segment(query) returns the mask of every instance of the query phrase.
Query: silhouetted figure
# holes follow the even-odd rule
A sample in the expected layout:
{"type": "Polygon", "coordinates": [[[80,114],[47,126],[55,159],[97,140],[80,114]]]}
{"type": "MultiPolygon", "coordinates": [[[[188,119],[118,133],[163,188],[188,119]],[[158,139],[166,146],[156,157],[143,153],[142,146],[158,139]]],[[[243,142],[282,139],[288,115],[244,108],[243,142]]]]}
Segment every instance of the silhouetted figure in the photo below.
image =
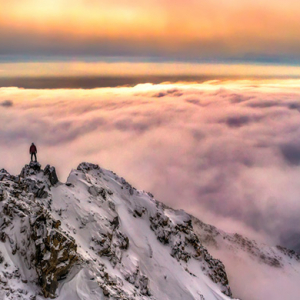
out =
{"type": "Polygon", "coordinates": [[[35,162],[37,162],[37,158],[36,153],[37,155],[37,149],[34,143],[32,143],[30,147],[29,151],[31,155],[31,162],[33,161],[33,157],[35,158],[35,162]]]}

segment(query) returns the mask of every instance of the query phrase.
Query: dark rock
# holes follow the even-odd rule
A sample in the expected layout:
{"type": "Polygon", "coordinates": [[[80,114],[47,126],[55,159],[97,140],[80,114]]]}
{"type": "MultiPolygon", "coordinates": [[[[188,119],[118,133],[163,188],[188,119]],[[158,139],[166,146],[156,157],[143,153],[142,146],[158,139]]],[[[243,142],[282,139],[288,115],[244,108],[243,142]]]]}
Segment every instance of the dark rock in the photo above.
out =
{"type": "Polygon", "coordinates": [[[109,195],[113,195],[113,192],[112,191],[107,189],[106,191],[109,195]]]}
{"type": "Polygon", "coordinates": [[[288,256],[288,257],[296,259],[298,261],[300,261],[300,254],[299,254],[293,250],[291,250],[279,245],[278,245],[275,247],[283,253],[283,254],[288,256]]]}
{"type": "Polygon", "coordinates": [[[107,193],[105,189],[104,188],[100,188],[95,186],[91,186],[88,188],[88,192],[92,195],[96,197],[100,195],[104,200],[107,200],[107,193]]]}
{"type": "Polygon", "coordinates": [[[10,175],[5,169],[1,169],[0,172],[0,181],[4,181],[2,180],[4,179],[10,176],[10,175]]]}
{"type": "Polygon", "coordinates": [[[114,221],[110,221],[111,227],[112,225],[115,230],[119,225],[119,219],[117,215],[113,220],[114,221]]]}
{"type": "MultiPolygon", "coordinates": [[[[67,274],[73,265],[78,259],[77,250],[77,246],[74,239],[63,234],[58,229],[50,229],[45,223],[44,219],[49,222],[46,215],[45,218],[41,218],[38,222],[36,221],[32,227],[33,231],[32,237],[36,245],[35,266],[39,277],[39,281],[42,288],[43,293],[45,297],[55,297],[56,290],[58,286],[58,281],[67,274]],[[39,236],[41,232],[44,232],[43,236],[39,236]]],[[[53,227],[58,226],[59,222],[56,222],[53,227]]]]}
{"type": "Polygon", "coordinates": [[[37,162],[30,162],[29,167],[35,171],[39,172],[41,169],[41,165],[37,162]]]}
{"type": "MultiPolygon", "coordinates": [[[[12,255],[19,255],[28,269],[34,268],[36,270],[38,281],[41,287],[44,297],[55,297],[58,285],[58,281],[66,276],[73,265],[79,258],[77,251],[77,246],[74,239],[70,237],[60,228],[61,222],[53,219],[48,211],[43,206],[44,203],[41,203],[34,198],[43,197],[49,194],[45,191],[47,183],[26,176],[39,172],[39,167],[35,168],[28,166],[24,166],[22,173],[25,179],[19,180],[13,180],[17,177],[9,179],[17,183],[10,184],[5,191],[8,195],[1,203],[2,209],[0,219],[1,226],[0,237],[0,241],[9,243],[12,255]],[[13,218],[20,218],[21,222],[20,231],[20,240],[16,239],[14,235],[10,235],[5,232],[9,225],[11,230],[14,226],[13,218]]],[[[17,271],[13,273],[14,278],[18,278],[21,276],[17,271]]],[[[20,290],[16,293],[22,294],[20,290]]],[[[22,297],[17,298],[22,300],[22,297]]]]}
{"type": "Polygon", "coordinates": [[[52,186],[54,186],[59,181],[56,173],[55,167],[50,167],[50,165],[47,165],[44,170],[44,175],[47,176],[48,176],[48,178],[52,186]]]}
{"type": "Polygon", "coordinates": [[[58,229],[61,225],[61,221],[59,220],[55,221],[53,223],[53,228],[58,229]]]}
{"type": "Polygon", "coordinates": [[[137,267],[136,271],[132,273],[128,273],[124,275],[126,282],[127,280],[130,284],[134,285],[135,288],[140,290],[140,293],[145,296],[151,296],[151,293],[149,287],[149,281],[148,277],[147,277],[140,272],[139,267],[137,267]]]}
{"type": "Polygon", "coordinates": [[[30,164],[29,165],[25,165],[22,170],[20,174],[20,177],[25,178],[28,176],[34,175],[38,174],[41,170],[41,165],[37,162],[30,162],[30,164]]]}
{"type": "Polygon", "coordinates": [[[78,171],[81,171],[86,172],[92,170],[100,170],[100,169],[99,165],[94,164],[90,163],[88,163],[84,162],[80,164],[77,168],[78,171]]]}
{"type": "Polygon", "coordinates": [[[123,250],[127,250],[129,247],[129,238],[120,232],[117,232],[116,234],[117,242],[117,246],[119,246],[119,248],[123,250]]]}
{"type": "Polygon", "coordinates": [[[37,198],[46,198],[48,197],[48,193],[49,192],[45,191],[44,192],[45,186],[44,184],[40,189],[39,188],[35,194],[37,198]]]}
{"type": "Polygon", "coordinates": [[[108,203],[110,209],[115,212],[115,206],[114,202],[110,201],[108,203]]]}
{"type": "Polygon", "coordinates": [[[170,255],[179,261],[183,260],[186,264],[192,257],[197,260],[205,262],[203,271],[216,283],[220,283],[224,294],[230,297],[232,296],[225,268],[222,262],[212,257],[201,243],[197,235],[193,232],[193,228],[190,220],[183,223],[174,224],[167,216],[162,213],[156,213],[155,215],[149,217],[150,223],[150,227],[155,233],[159,241],[164,244],[169,244],[171,247],[171,251],[170,255]]]}
{"type": "Polygon", "coordinates": [[[0,202],[4,200],[4,193],[2,189],[0,189],[0,202]]]}
{"type": "Polygon", "coordinates": [[[109,297],[110,294],[107,288],[105,287],[103,287],[103,292],[104,296],[109,297]]]}
{"type": "Polygon", "coordinates": [[[136,207],[136,209],[134,211],[134,215],[139,216],[137,217],[142,217],[142,215],[146,212],[146,208],[142,207],[136,207]]]}

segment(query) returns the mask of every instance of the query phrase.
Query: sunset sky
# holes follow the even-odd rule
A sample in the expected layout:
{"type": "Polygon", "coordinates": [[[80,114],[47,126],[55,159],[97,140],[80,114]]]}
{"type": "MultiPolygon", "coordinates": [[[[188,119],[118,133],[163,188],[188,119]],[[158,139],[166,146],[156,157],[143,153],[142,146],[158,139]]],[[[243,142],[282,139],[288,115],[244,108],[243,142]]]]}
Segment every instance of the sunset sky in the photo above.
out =
{"type": "MultiPolygon", "coordinates": [[[[52,0],[0,0],[0,63],[0,76],[13,76],[10,66],[3,66],[3,63],[21,62],[26,63],[36,62],[45,64],[35,74],[39,75],[44,72],[61,73],[52,62],[77,62],[86,63],[90,62],[117,63],[123,62],[148,63],[145,67],[140,65],[137,72],[143,73],[143,68],[158,72],[174,72],[174,62],[189,63],[193,62],[215,64],[255,64],[290,65],[297,66],[300,62],[300,2],[296,0],[264,0],[260,1],[240,0],[217,1],[213,0],[201,1],[189,0],[52,0]],[[152,63],[169,63],[163,68],[155,65],[148,66],[152,63]]],[[[23,69],[21,65],[15,65],[16,74],[23,69]]],[[[177,72],[184,72],[179,65],[177,72]]],[[[105,68],[97,72],[107,72],[105,68]]],[[[122,65],[121,72],[127,69],[122,65]]],[[[196,73],[200,71],[190,70],[196,73]]],[[[69,71],[67,66],[66,75],[69,71]]]]}
{"type": "Polygon", "coordinates": [[[38,146],[38,159],[43,167],[47,164],[55,165],[60,181],[65,182],[69,171],[83,161],[95,163],[124,177],[137,188],[153,193],[157,199],[174,208],[183,209],[204,221],[230,232],[239,232],[275,245],[279,243],[300,252],[300,138],[300,0],[294,0],[225,0],[30,0],[0,0],[0,166],[17,175],[29,160],[28,149],[32,141],[38,146]]]}
{"type": "MultiPolygon", "coordinates": [[[[38,148],[37,159],[43,169],[48,164],[55,167],[60,183],[67,182],[69,173],[82,162],[89,162],[114,172],[138,189],[152,193],[157,200],[175,209],[181,209],[205,222],[229,233],[238,233],[273,246],[281,245],[300,253],[300,0],[44,0],[0,0],[0,167],[17,176],[24,166],[30,163],[29,147],[33,141],[38,148]]],[[[269,292],[263,272],[264,279],[255,286],[269,292]]],[[[244,290],[249,298],[253,287],[246,282],[244,290]]]]}

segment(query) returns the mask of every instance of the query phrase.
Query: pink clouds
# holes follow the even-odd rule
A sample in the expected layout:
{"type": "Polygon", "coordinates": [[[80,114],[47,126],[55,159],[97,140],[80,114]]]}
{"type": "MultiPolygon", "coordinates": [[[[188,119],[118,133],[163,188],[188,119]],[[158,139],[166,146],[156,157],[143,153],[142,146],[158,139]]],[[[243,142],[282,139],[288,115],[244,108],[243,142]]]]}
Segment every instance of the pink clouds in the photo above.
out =
{"type": "Polygon", "coordinates": [[[280,243],[299,250],[300,223],[299,219],[300,205],[298,200],[300,193],[300,117],[300,91],[297,87],[298,81],[256,82],[218,82],[190,85],[142,85],[132,88],[114,88],[87,90],[42,90],[0,89],[0,102],[10,100],[13,106],[0,106],[1,120],[0,147],[1,166],[16,174],[29,159],[27,148],[33,140],[37,145],[40,163],[45,164],[49,163],[56,166],[61,179],[65,180],[71,168],[76,167],[79,162],[86,161],[97,163],[105,168],[113,170],[130,181],[138,188],[152,192],[156,198],[171,206],[184,209],[206,222],[221,226],[228,230],[244,232],[251,235],[261,235],[274,243],[280,243]]]}

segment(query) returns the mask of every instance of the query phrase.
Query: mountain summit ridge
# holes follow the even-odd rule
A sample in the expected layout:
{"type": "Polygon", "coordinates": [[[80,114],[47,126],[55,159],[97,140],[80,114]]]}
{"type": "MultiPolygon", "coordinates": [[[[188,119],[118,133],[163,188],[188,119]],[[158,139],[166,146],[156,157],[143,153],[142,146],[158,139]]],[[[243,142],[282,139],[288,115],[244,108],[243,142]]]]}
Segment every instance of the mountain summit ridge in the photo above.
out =
{"type": "MultiPolygon", "coordinates": [[[[23,168],[19,176],[10,175],[5,169],[0,170],[0,299],[20,299],[41,300],[47,297],[67,300],[98,299],[141,299],[146,300],[177,299],[226,300],[232,297],[231,287],[225,267],[222,261],[213,257],[214,247],[228,247],[238,251],[246,251],[248,245],[252,250],[260,247],[250,241],[245,247],[245,238],[236,239],[201,221],[181,210],[175,210],[156,200],[151,193],[135,189],[122,177],[91,163],[82,163],[70,173],[66,183],[59,182],[54,167],[47,165],[43,170],[39,163],[31,163],[23,168]]],[[[270,251],[260,252],[250,251],[254,261],[260,257],[259,263],[269,262],[272,268],[283,268],[288,259],[293,262],[299,261],[297,255],[281,248],[270,254],[263,260],[260,256],[270,251]]]]}
{"type": "Polygon", "coordinates": [[[0,247],[2,255],[0,289],[3,299],[14,299],[19,296],[25,299],[41,299],[48,297],[62,299],[78,299],[178,299],[193,299],[201,297],[205,299],[228,299],[231,293],[224,265],[210,255],[193,232],[190,215],[172,210],[155,200],[151,194],[136,190],[123,178],[94,164],[81,163],[76,170],[72,170],[65,184],[58,181],[54,167],[47,166],[43,171],[38,163],[31,163],[23,168],[19,176],[13,176],[4,170],[0,171],[1,242],[0,247]]]}

